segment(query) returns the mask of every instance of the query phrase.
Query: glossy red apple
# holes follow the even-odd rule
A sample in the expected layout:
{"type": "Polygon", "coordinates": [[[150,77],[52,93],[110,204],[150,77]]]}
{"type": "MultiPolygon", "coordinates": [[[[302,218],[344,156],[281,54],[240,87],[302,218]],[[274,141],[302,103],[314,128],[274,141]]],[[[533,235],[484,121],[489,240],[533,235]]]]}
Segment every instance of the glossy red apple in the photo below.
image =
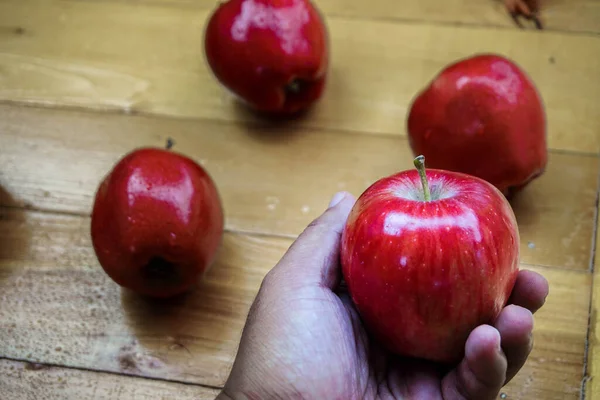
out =
{"type": "Polygon", "coordinates": [[[369,332],[390,351],[399,355],[452,364],[461,359],[467,337],[472,330],[481,324],[493,322],[507,302],[517,277],[519,260],[519,234],[514,214],[506,199],[494,186],[476,177],[454,172],[430,169],[425,173],[420,156],[414,161],[423,174],[423,179],[417,170],[404,171],[377,181],[360,196],[352,210],[342,235],[341,252],[342,271],[351,297],[369,332]]]}
{"type": "Polygon", "coordinates": [[[155,297],[167,297],[183,293],[191,289],[208,269],[213,261],[223,236],[224,215],[216,186],[207,172],[190,158],[172,151],[154,148],[141,148],[133,151],[122,158],[102,181],[96,193],[91,222],[91,234],[93,246],[102,268],[118,284],[140,294],[155,297]]]}
{"type": "Polygon", "coordinates": [[[426,157],[431,168],[461,172],[479,177],[493,184],[507,196],[520,190],[544,172],[547,164],[546,119],[542,100],[532,81],[515,63],[499,55],[482,54],[461,60],[448,66],[435,77],[428,87],[416,96],[410,109],[407,124],[409,142],[415,156],[421,154],[426,157]]]}
{"type": "Polygon", "coordinates": [[[325,86],[329,60],[328,40],[325,22],[313,3],[308,0],[229,0],[219,4],[209,19],[206,27],[204,44],[206,58],[213,73],[222,84],[251,107],[259,111],[280,115],[292,114],[305,110],[320,98],[325,86]]]}

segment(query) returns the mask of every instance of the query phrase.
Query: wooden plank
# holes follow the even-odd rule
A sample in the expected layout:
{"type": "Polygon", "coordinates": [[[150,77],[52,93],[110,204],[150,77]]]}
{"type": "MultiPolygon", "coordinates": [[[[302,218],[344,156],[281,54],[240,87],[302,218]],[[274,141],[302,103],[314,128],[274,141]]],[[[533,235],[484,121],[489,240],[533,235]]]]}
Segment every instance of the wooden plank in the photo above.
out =
{"type": "Polygon", "coordinates": [[[554,269],[525,267],[542,274],[549,280],[550,292],[545,306],[535,315],[534,338],[534,349],[524,368],[503,391],[507,395],[506,399],[574,399],[579,399],[582,379],[590,294],[592,277],[590,273],[569,271],[554,269]],[[571,317],[577,321],[573,326],[570,321],[571,317]]]}
{"type": "MultiPolygon", "coordinates": [[[[321,0],[316,2],[322,10],[329,15],[336,15],[358,18],[368,18],[406,20],[433,23],[461,24],[507,27],[513,28],[517,27],[512,19],[506,11],[502,1],[494,0],[481,1],[461,0],[449,0],[441,2],[437,0],[376,0],[368,2],[355,0],[321,0]]],[[[541,15],[546,31],[557,30],[575,32],[600,33],[600,2],[593,0],[571,0],[567,1],[542,1],[542,10],[541,15]]],[[[533,28],[534,24],[523,21],[525,27],[533,28]]],[[[170,2],[177,1],[190,2],[194,0],[166,0],[170,2]]]]}
{"type": "MultiPolygon", "coordinates": [[[[292,241],[287,239],[227,233],[217,262],[197,291],[176,301],[148,303],[134,295],[122,292],[100,269],[93,253],[88,232],[89,218],[0,208],[0,294],[0,356],[30,361],[218,386],[224,383],[234,356],[246,313],[265,274],[279,259],[292,241]]],[[[551,292],[546,305],[536,316],[534,352],[524,369],[504,391],[510,399],[575,399],[581,382],[591,279],[591,273],[561,269],[534,267],[550,281],[551,292]]]]}
{"type": "MultiPolygon", "coordinates": [[[[586,374],[584,383],[585,393],[585,399],[592,400],[596,400],[600,399],[600,322],[598,318],[598,314],[600,309],[600,235],[597,230],[600,226],[600,207],[596,216],[596,229],[595,252],[593,267],[593,288],[589,322],[588,349],[587,357],[586,374]]],[[[600,178],[600,169],[599,171],[599,180],[600,178]]],[[[600,199],[600,191],[598,195],[600,199]]]]}
{"type": "MultiPolygon", "coordinates": [[[[206,11],[191,12],[188,8],[156,4],[142,6],[129,2],[82,2],[6,0],[0,3],[0,101],[22,102],[55,106],[87,107],[132,112],[154,113],[174,116],[257,122],[257,118],[240,105],[216,83],[204,60],[201,39],[207,15],[206,11]]],[[[453,26],[441,26],[331,17],[328,22],[332,46],[331,74],[325,96],[309,115],[295,123],[299,126],[405,136],[406,115],[413,98],[439,70],[449,63],[477,52],[498,52],[514,59],[530,74],[537,84],[547,106],[550,148],[600,153],[600,119],[596,118],[596,106],[600,101],[600,80],[596,79],[600,64],[600,58],[591,56],[600,52],[600,37],[544,32],[453,26]]]]}
{"type": "MultiPolygon", "coordinates": [[[[507,12],[502,0],[473,1],[469,0],[448,0],[441,2],[437,0],[375,0],[367,2],[359,0],[318,0],[317,5],[324,14],[333,17],[343,17],[367,19],[388,19],[392,20],[444,24],[476,25],[504,27],[519,29],[507,12]]],[[[571,0],[567,1],[543,1],[541,14],[545,29],[562,31],[600,34],[600,2],[593,0],[571,0]]],[[[215,5],[215,0],[125,0],[133,3],[160,4],[190,8],[197,10],[211,10],[215,5]]],[[[522,24],[526,27],[534,28],[533,24],[523,20],[522,24]]]]}
{"type": "MultiPolygon", "coordinates": [[[[0,184],[6,193],[0,196],[0,204],[86,214],[90,212],[95,191],[101,179],[118,159],[137,146],[163,146],[168,136],[175,140],[175,148],[203,163],[218,185],[226,212],[226,225],[229,230],[295,236],[324,208],[335,190],[347,190],[357,196],[375,180],[403,169],[412,168],[412,156],[405,139],[386,136],[348,135],[327,131],[310,131],[294,126],[259,129],[249,126],[202,121],[187,121],[137,116],[121,116],[0,106],[0,184]]],[[[594,157],[552,153],[546,175],[534,183],[512,203],[520,225],[523,263],[582,269],[589,269],[599,159],[594,157]]]]}
{"type": "Polygon", "coordinates": [[[101,400],[168,400],[172,399],[185,400],[213,400],[218,393],[218,390],[178,383],[122,376],[111,374],[71,369],[32,363],[0,359],[0,376],[2,376],[0,388],[0,398],[14,400],[31,400],[35,399],[54,400],[84,400],[88,399],[101,400]]]}
{"type": "Polygon", "coordinates": [[[2,244],[0,258],[0,356],[17,359],[218,386],[224,383],[235,354],[247,311],[265,274],[280,258],[290,244],[290,239],[266,238],[227,233],[218,260],[196,292],[173,301],[163,303],[146,301],[128,292],[124,292],[108,278],[98,264],[90,242],[88,218],[23,212],[19,210],[0,209],[0,238],[2,244]]]}

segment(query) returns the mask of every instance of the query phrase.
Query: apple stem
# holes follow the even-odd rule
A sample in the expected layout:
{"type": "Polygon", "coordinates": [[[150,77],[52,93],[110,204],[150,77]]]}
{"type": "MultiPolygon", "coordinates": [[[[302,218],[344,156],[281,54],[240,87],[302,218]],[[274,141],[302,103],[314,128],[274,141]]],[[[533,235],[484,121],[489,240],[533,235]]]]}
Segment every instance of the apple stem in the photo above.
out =
{"type": "Polygon", "coordinates": [[[424,200],[427,202],[431,200],[431,195],[426,175],[425,164],[425,157],[422,155],[418,155],[414,160],[414,164],[419,173],[423,189],[424,196],[424,200]]]}
{"type": "Polygon", "coordinates": [[[172,138],[168,137],[166,141],[166,148],[167,150],[171,150],[174,144],[174,142],[172,138]]]}

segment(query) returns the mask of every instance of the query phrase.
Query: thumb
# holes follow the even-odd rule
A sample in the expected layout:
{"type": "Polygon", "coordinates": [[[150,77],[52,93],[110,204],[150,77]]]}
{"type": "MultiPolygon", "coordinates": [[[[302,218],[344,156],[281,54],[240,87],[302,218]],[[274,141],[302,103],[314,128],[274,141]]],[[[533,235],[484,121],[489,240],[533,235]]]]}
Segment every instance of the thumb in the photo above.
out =
{"type": "Polygon", "coordinates": [[[340,280],[339,253],[341,236],[349,214],[356,200],[350,193],[341,192],[334,195],[326,211],[310,223],[305,230],[301,233],[271,272],[277,277],[278,284],[287,283],[294,285],[307,286],[312,285],[326,287],[332,289],[337,286],[340,280]]]}

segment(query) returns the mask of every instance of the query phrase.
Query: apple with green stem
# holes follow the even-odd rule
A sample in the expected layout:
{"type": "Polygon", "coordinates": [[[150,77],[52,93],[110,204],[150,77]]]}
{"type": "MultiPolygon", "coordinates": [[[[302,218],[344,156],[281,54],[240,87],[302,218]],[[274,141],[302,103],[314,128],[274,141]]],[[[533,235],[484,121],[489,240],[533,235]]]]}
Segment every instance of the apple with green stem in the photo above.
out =
{"type": "Polygon", "coordinates": [[[462,358],[466,340],[470,332],[479,325],[493,322],[507,302],[517,277],[519,262],[519,231],[513,211],[503,194],[491,184],[477,177],[456,172],[433,169],[425,170],[424,157],[419,155],[414,161],[416,169],[408,170],[380,179],[363,192],[353,207],[342,235],[341,252],[342,272],[352,299],[368,331],[390,351],[400,355],[447,363],[457,362],[462,358]]]}

